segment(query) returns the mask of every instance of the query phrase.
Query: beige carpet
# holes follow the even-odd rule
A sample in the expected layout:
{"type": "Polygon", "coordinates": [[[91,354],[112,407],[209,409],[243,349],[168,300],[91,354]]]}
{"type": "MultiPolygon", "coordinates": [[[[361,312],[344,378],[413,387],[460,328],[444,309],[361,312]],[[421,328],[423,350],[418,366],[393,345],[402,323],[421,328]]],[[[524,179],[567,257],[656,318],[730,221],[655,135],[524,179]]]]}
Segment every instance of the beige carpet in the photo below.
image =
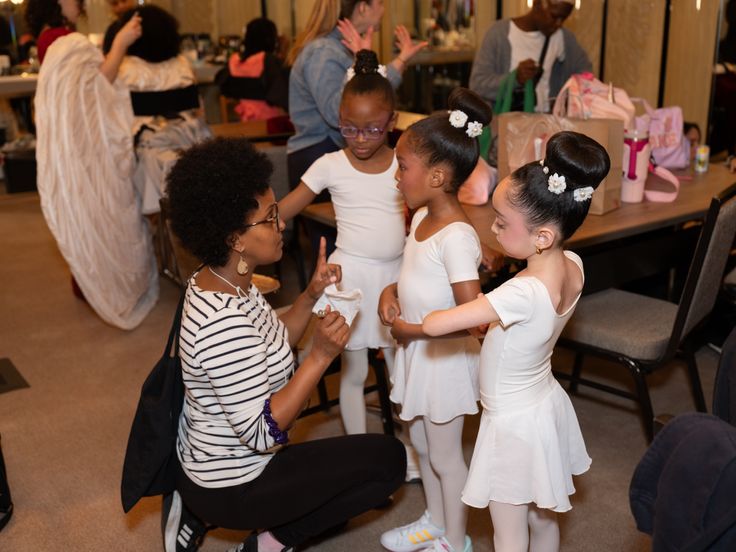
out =
{"type": "MultiPolygon", "coordinates": [[[[105,325],[86,305],[72,296],[68,271],[45,225],[36,194],[0,195],[0,357],[9,357],[31,387],[0,394],[0,431],[15,507],[14,518],[0,534],[0,549],[4,552],[49,551],[162,551],[160,532],[160,498],[145,499],[128,515],[123,514],[119,493],[121,466],[129,428],[142,381],[162,351],[179,291],[164,280],[158,305],[140,327],[128,333],[105,325]]],[[[628,487],[632,471],[647,446],[636,410],[628,402],[584,390],[581,396],[573,398],[593,462],[590,472],[577,479],[572,511],[561,516],[563,551],[641,551],[649,549],[649,539],[636,531],[628,506],[628,487]]],[[[389,509],[371,512],[351,521],[345,533],[311,545],[308,551],[379,551],[378,536],[384,530],[416,519],[424,509],[421,485],[404,485],[389,509]]],[[[677,413],[694,409],[682,366],[676,364],[650,380],[655,411],[677,413]]],[[[300,423],[294,437],[304,439],[341,433],[338,409],[312,416],[300,423]]],[[[469,528],[476,552],[492,550],[490,520],[486,510],[471,510],[469,528]]],[[[202,548],[204,552],[224,550],[243,538],[243,534],[216,530],[208,535],[202,548]]],[[[705,347],[697,356],[709,403],[717,355],[705,347]]],[[[478,419],[469,419],[466,425],[464,447],[469,459],[478,419]]],[[[273,297],[281,305],[293,297],[293,277],[289,276],[284,289],[273,297]]],[[[570,355],[560,354],[555,363],[560,367],[570,365],[570,355]]],[[[373,431],[381,431],[377,414],[368,417],[373,431]]],[[[591,361],[600,372],[608,366],[591,361]]]]}

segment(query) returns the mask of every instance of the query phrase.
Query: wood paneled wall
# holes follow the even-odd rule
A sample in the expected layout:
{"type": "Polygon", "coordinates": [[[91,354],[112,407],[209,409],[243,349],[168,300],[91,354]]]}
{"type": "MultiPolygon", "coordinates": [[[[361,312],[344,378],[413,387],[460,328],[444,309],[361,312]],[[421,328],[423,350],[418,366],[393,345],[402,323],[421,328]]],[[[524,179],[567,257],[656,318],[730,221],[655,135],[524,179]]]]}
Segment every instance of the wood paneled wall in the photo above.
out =
{"type": "Polygon", "coordinates": [[[664,105],[678,105],[682,107],[685,120],[697,122],[703,133],[707,129],[716,41],[720,4],[719,0],[672,0],[664,95],[664,105]]]}
{"type": "MultiPolygon", "coordinates": [[[[664,105],[681,105],[686,119],[695,121],[706,129],[710,101],[711,75],[719,16],[723,0],[670,0],[671,5],[666,76],[664,87],[664,105]]],[[[606,38],[602,80],[613,82],[635,96],[643,97],[655,106],[659,97],[666,0],[608,0],[606,38]]],[[[214,36],[225,34],[240,34],[246,21],[260,15],[261,0],[147,0],[170,10],[179,18],[182,32],[209,32],[214,36]]],[[[601,38],[606,0],[579,0],[580,10],[576,9],[566,24],[589,55],[596,74],[601,75],[601,38]]],[[[374,43],[384,63],[392,58],[393,30],[398,23],[414,28],[414,2],[410,0],[385,0],[386,10],[381,32],[374,43]]],[[[295,34],[303,29],[316,0],[268,0],[269,17],[275,21],[280,31],[288,35],[295,34]],[[295,13],[290,12],[293,4],[295,13]]],[[[102,33],[111,20],[106,0],[87,0],[88,21],[79,26],[81,31],[102,33]]],[[[497,19],[496,0],[477,0],[475,4],[476,44],[480,44],[486,31],[497,19]]],[[[528,0],[502,0],[502,16],[506,18],[520,15],[528,11],[528,0]]]]}
{"type": "Polygon", "coordinates": [[[662,0],[609,0],[606,39],[605,62],[603,80],[625,89],[631,95],[647,99],[655,107],[657,103],[660,78],[660,71],[666,1],[662,0]]]}

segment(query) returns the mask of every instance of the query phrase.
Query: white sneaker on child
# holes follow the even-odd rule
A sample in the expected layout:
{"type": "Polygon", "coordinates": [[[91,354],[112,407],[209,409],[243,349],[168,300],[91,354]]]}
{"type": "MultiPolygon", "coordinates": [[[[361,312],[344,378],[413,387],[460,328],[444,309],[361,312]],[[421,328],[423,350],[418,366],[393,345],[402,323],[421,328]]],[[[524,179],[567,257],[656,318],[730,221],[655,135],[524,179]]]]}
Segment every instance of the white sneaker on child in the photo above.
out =
{"type": "Polygon", "coordinates": [[[429,512],[425,511],[423,515],[415,522],[388,531],[382,534],[380,541],[383,546],[392,552],[411,552],[424,549],[435,539],[444,536],[445,532],[443,528],[438,527],[431,522],[429,512]]]}
{"type": "Polygon", "coordinates": [[[418,458],[416,451],[412,445],[405,444],[407,463],[405,482],[410,483],[417,483],[421,482],[421,474],[419,469],[418,458]]]}
{"type": "MultiPolygon", "coordinates": [[[[424,552],[456,552],[456,549],[451,546],[445,537],[441,537],[434,540],[430,546],[423,549],[424,552]]],[[[472,543],[470,537],[466,535],[464,545],[463,552],[473,552],[472,543]]]]}

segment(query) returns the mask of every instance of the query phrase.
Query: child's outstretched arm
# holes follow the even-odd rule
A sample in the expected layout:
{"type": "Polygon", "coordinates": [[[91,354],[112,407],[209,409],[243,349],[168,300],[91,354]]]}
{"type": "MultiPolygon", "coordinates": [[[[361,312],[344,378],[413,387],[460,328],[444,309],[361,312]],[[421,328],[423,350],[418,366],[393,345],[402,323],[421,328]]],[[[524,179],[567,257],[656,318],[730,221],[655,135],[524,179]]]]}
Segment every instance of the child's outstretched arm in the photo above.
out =
{"type": "Polygon", "coordinates": [[[285,221],[289,221],[302,211],[308,205],[315,199],[316,195],[302,180],[298,186],[278,202],[278,206],[280,218],[285,221]]]}
{"type": "Polygon", "coordinates": [[[484,325],[499,320],[498,315],[484,295],[472,301],[453,308],[439,311],[434,311],[425,317],[422,324],[422,331],[429,336],[440,336],[484,325]]]}

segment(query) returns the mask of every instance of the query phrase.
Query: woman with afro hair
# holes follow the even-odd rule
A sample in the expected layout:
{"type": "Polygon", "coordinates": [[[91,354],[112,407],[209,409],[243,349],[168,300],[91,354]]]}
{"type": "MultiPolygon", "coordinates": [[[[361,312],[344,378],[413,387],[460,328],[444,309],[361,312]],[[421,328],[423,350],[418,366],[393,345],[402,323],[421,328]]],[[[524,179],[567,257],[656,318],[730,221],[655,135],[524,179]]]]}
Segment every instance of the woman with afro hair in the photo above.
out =
{"type": "Polygon", "coordinates": [[[179,346],[185,395],[179,422],[177,453],[180,466],[175,492],[165,498],[162,523],[166,552],[197,548],[209,524],[233,530],[255,530],[236,550],[247,552],[286,551],[384,502],[403,483],[406,466],[404,447],[395,437],[379,434],[361,434],[289,444],[289,431],[329,364],[343,351],[351,330],[341,313],[326,308],[314,325],[313,346],[297,371],[292,349],[305,332],[315,304],[326,286],[341,280],[341,266],[327,263],[323,238],[313,278],[288,311],[277,315],[251,281],[257,267],[278,261],[282,255],[284,222],[279,218],[278,205],[268,182],[273,168],[264,154],[257,151],[246,139],[217,139],[193,147],[181,156],[167,178],[172,229],[183,245],[204,264],[188,281],[181,321],[179,346]]]}

